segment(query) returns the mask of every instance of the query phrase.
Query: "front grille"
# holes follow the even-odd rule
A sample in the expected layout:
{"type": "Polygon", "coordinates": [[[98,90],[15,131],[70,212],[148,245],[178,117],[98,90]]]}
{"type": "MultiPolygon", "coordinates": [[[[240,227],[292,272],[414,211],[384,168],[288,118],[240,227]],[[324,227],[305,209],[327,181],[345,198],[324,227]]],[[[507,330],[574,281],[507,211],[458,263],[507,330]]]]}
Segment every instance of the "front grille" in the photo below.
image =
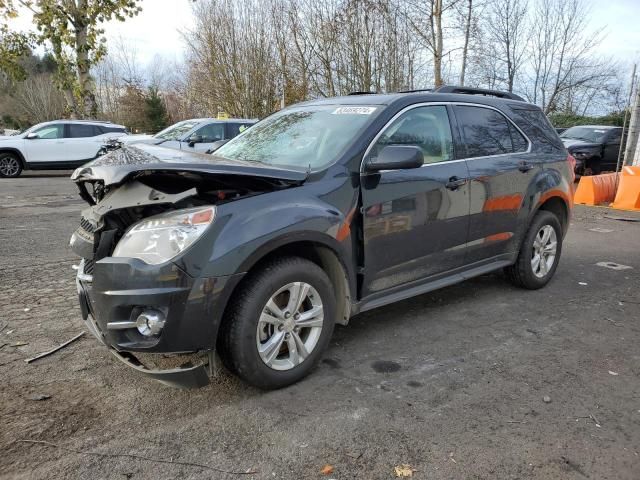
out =
{"type": "Polygon", "coordinates": [[[90,275],[94,274],[93,273],[94,267],[94,260],[90,259],[85,259],[84,268],[84,273],[90,275]]]}
{"type": "Polygon", "coordinates": [[[95,233],[96,229],[96,226],[91,223],[90,221],[83,217],[81,217],[80,221],[80,225],[83,229],[89,233],[95,233]]]}

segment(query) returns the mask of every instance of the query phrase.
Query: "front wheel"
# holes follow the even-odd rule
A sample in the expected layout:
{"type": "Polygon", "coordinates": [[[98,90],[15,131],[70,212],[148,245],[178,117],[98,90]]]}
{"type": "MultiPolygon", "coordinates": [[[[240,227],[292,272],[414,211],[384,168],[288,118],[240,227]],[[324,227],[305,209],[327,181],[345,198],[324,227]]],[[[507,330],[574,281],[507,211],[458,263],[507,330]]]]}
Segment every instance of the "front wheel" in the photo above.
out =
{"type": "Polygon", "coordinates": [[[505,272],[509,280],[517,286],[528,289],[538,289],[546,285],[554,275],[560,258],[562,247],[562,227],[557,217],[549,211],[539,211],[534,217],[523,242],[515,264],[506,268],[505,272]]]}
{"type": "Polygon", "coordinates": [[[22,165],[20,161],[15,155],[9,153],[0,154],[0,177],[11,178],[17,177],[21,174],[22,170],[22,165]]]}
{"type": "Polygon", "coordinates": [[[334,326],[336,305],[333,288],[325,272],[313,262],[297,257],[288,257],[273,261],[248,277],[232,300],[225,316],[221,337],[221,356],[226,366],[248,383],[263,389],[276,389],[295,383],[308,374],[317,363],[330,340],[334,326]]]}

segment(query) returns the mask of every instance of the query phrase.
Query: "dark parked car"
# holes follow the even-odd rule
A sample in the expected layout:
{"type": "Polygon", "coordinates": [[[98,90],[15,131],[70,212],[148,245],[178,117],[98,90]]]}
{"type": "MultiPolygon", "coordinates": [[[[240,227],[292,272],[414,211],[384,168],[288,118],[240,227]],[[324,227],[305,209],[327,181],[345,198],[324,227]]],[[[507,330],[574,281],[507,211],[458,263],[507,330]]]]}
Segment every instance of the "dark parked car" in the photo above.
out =
{"type": "Polygon", "coordinates": [[[560,137],[570,153],[576,160],[575,174],[583,175],[588,168],[595,176],[603,171],[616,171],[618,156],[621,146],[623,129],[620,127],[608,126],[576,126],[568,129],[562,133],[560,137]]]}
{"type": "Polygon", "coordinates": [[[82,314],[90,331],[126,364],[163,382],[194,387],[207,382],[215,350],[229,369],[248,382],[262,388],[279,388],[297,381],[309,373],[328,345],[335,323],[345,324],[356,314],[503,268],[509,281],[528,289],[538,289],[548,283],[557,268],[572,206],[572,166],[564,146],[540,109],[509,93],[446,87],[434,91],[340,97],[306,102],[279,111],[221,147],[214,155],[199,155],[148,145],[124,147],[76,170],[72,176],[90,207],[83,211],[80,226],[71,238],[72,248],[83,258],[78,267],[77,282],[82,314]]]}

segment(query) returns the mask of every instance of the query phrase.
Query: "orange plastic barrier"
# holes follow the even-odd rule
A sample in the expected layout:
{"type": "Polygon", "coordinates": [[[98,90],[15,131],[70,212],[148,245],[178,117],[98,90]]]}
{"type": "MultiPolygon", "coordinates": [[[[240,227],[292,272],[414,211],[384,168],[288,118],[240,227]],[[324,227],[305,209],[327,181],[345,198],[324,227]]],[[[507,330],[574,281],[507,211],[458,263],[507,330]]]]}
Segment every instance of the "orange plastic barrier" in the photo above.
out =
{"type": "Polygon", "coordinates": [[[614,201],[611,205],[612,208],[624,210],[640,210],[640,167],[625,166],[622,170],[617,193],[614,201]]]}
{"type": "Polygon", "coordinates": [[[574,203],[588,205],[598,205],[604,203],[608,203],[613,201],[615,196],[616,180],[617,173],[610,173],[593,176],[582,176],[580,180],[574,196],[574,203]]]}

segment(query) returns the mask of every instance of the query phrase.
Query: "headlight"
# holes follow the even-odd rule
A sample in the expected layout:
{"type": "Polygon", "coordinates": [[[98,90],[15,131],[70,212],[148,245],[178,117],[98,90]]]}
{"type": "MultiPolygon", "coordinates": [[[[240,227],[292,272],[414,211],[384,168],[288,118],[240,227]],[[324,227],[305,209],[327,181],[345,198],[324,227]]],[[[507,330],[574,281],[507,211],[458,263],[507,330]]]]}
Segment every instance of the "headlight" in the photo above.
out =
{"type": "Polygon", "coordinates": [[[213,221],[215,216],[215,206],[207,206],[170,212],[146,218],[132,226],[119,241],[112,256],[119,257],[138,258],[149,264],[155,265],[168,261],[186,249],[199,238],[213,221]]]}

